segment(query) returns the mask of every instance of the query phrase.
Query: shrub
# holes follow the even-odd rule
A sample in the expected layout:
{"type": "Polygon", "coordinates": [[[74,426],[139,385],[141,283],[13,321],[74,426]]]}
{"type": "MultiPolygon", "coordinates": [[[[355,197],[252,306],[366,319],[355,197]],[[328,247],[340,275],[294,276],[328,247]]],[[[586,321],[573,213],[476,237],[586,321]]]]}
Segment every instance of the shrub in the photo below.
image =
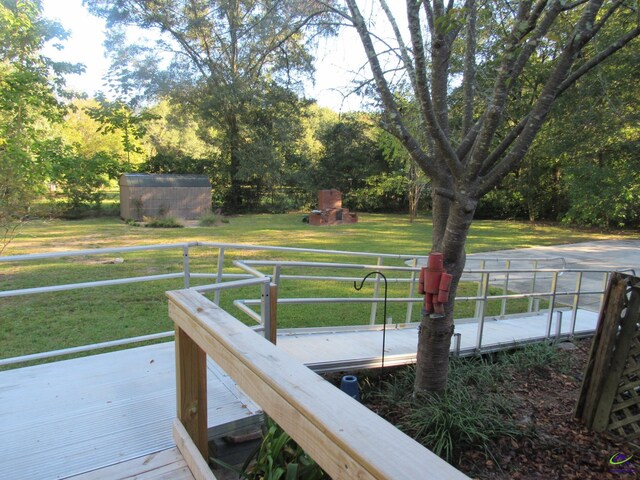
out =
{"type": "Polygon", "coordinates": [[[472,359],[453,359],[450,366],[451,370],[448,390],[443,396],[425,396],[418,398],[402,422],[400,428],[406,431],[418,441],[449,462],[457,462],[461,451],[470,447],[478,447],[489,453],[491,441],[504,436],[517,436],[521,432],[511,418],[516,406],[515,402],[498,391],[497,385],[506,375],[499,365],[482,358],[472,359]]]}
{"type": "Polygon", "coordinates": [[[147,220],[146,227],[153,228],[181,228],[185,226],[176,219],[172,217],[161,217],[159,218],[152,218],[147,220]]]}
{"type": "Polygon", "coordinates": [[[571,365],[569,361],[570,357],[566,355],[551,344],[545,342],[528,345],[523,348],[516,349],[512,351],[503,351],[498,354],[498,362],[506,367],[510,367],[522,372],[533,369],[537,370],[544,369],[553,369],[565,373],[569,370],[571,365]]]}
{"type": "Polygon", "coordinates": [[[229,223],[228,219],[224,217],[219,209],[214,212],[209,213],[201,217],[199,221],[199,225],[203,227],[214,226],[219,226],[224,223],[229,223]]]}
{"type": "Polygon", "coordinates": [[[242,478],[249,480],[276,480],[280,479],[295,480],[322,480],[330,478],[313,459],[307,455],[285,431],[271,419],[267,417],[263,430],[263,441],[255,451],[246,461],[241,470],[239,470],[216,459],[211,460],[230,470],[234,471],[242,478]]]}

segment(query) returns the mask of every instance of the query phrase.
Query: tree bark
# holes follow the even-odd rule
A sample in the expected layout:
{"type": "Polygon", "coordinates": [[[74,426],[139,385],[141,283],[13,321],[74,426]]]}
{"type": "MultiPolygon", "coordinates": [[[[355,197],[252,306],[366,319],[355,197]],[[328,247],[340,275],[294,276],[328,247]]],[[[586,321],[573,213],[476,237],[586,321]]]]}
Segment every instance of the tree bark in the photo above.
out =
{"type": "Polygon", "coordinates": [[[423,310],[421,323],[419,328],[416,370],[416,377],[414,387],[414,394],[418,395],[427,393],[432,394],[440,394],[444,392],[447,386],[449,354],[451,339],[454,332],[453,316],[452,312],[444,315],[428,314],[423,310]]]}
{"type": "Polygon", "coordinates": [[[442,195],[435,195],[440,198],[439,208],[446,209],[447,215],[442,212],[440,217],[434,217],[433,242],[434,247],[432,251],[439,251],[443,253],[445,270],[453,276],[449,294],[449,301],[446,305],[444,315],[427,314],[423,312],[418,337],[418,345],[414,391],[414,395],[429,394],[442,394],[447,389],[448,363],[451,341],[454,330],[454,301],[466,259],[464,247],[477,202],[457,192],[452,201],[442,195]]]}
{"type": "Polygon", "coordinates": [[[230,189],[227,198],[227,206],[230,211],[237,212],[242,208],[242,192],[241,183],[238,177],[240,168],[240,141],[239,128],[236,115],[232,114],[228,116],[229,140],[230,166],[230,189]]]}

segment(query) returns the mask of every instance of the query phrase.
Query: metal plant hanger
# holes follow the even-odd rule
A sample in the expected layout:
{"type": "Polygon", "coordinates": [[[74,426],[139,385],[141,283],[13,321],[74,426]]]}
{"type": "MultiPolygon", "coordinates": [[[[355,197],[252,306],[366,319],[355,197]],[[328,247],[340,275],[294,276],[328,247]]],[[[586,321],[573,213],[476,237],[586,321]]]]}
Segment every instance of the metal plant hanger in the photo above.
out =
{"type": "Polygon", "coordinates": [[[368,277],[372,275],[376,274],[383,278],[384,282],[384,292],[383,315],[383,335],[382,346],[381,365],[381,369],[384,369],[385,350],[386,336],[387,310],[387,279],[385,275],[379,271],[372,271],[363,277],[361,281],[359,287],[355,280],[353,284],[355,289],[355,290],[359,291],[363,288],[364,284],[368,277]]]}

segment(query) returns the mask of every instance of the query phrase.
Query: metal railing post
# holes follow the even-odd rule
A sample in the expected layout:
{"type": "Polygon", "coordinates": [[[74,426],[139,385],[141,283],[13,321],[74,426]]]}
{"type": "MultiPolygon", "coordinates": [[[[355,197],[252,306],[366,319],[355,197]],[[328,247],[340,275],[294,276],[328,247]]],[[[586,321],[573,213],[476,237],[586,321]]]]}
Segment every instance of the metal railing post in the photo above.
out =
{"type": "Polygon", "coordinates": [[[570,331],[570,337],[572,338],[574,335],[577,318],[577,312],[579,307],[579,303],[580,293],[582,281],[583,272],[577,272],[575,291],[574,299],[572,309],[572,313],[570,331]]]}
{"type": "MultiPolygon", "coordinates": [[[[373,301],[372,304],[370,318],[370,325],[375,325],[377,313],[377,302],[373,301]]],[[[375,299],[379,298],[380,277],[378,274],[375,281],[373,297],[375,299]]],[[[378,256],[377,265],[378,267],[383,265],[383,258],[378,256]]],[[[385,319],[382,320],[385,322],[385,319]]]]}
{"type": "Polygon", "coordinates": [[[563,312],[561,311],[557,311],[556,314],[556,321],[555,342],[559,341],[561,334],[562,324],[562,320],[563,312]]]}
{"type": "MultiPolygon", "coordinates": [[[[415,291],[415,285],[417,277],[418,272],[413,271],[411,275],[411,281],[409,287],[409,298],[413,298],[415,291]]],[[[410,323],[412,318],[413,303],[409,300],[407,307],[406,316],[406,320],[405,318],[406,323],[410,323]]],[[[418,258],[417,257],[412,260],[411,266],[416,269],[417,266],[418,258]]]]}
{"type": "Polygon", "coordinates": [[[183,247],[183,262],[184,284],[184,288],[189,288],[190,284],[190,270],[189,253],[189,249],[188,245],[183,247]]]}
{"type": "MultiPolygon", "coordinates": [[[[481,314],[481,310],[483,306],[482,300],[476,300],[474,318],[479,318],[481,314]]],[[[483,284],[482,280],[484,279],[484,272],[479,283],[476,296],[481,298],[482,294],[483,284]]],[[[485,269],[486,263],[485,259],[480,262],[480,270],[484,271],[485,269]]]]}
{"type": "Polygon", "coordinates": [[[600,304],[601,308],[604,303],[607,287],[609,276],[609,272],[604,272],[603,277],[603,282],[602,293],[600,296],[600,304]]]}
{"type": "MultiPolygon", "coordinates": [[[[225,251],[223,247],[220,247],[218,251],[218,256],[216,278],[215,283],[221,283],[223,278],[224,260],[225,251]]],[[[214,294],[214,303],[219,306],[220,301],[220,297],[221,291],[217,289],[214,294]]]]}
{"type": "MultiPolygon", "coordinates": [[[[508,293],[509,277],[509,272],[511,265],[511,260],[506,260],[505,264],[506,270],[504,283],[503,290],[503,295],[507,295],[508,293]]],[[[506,311],[507,298],[503,298],[502,301],[501,306],[501,310],[500,315],[503,316],[505,315],[506,311]]]]}
{"type": "Polygon", "coordinates": [[[273,270],[272,281],[274,284],[279,285],[280,281],[281,271],[281,266],[279,265],[275,265],[273,270]]]}
{"type": "MultiPolygon", "coordinates": [[[[558,278],[558,271],[554,271],[553,274],[551,288],[551,293],[549,299],[548,321],[547,319],[548,328],[550,328],[552,317],[555,307],[556,294],[558,278]]],[[[550,329],[549,334],[550,336],[550,329]]]]}
{"type": "Polygon", "coordinates": [[[480,301],[480,310],[478,318],[478,326],[476,344],[476,351],[480,352],[482,346],[482,342],[484,325],[486,310],[486,305],[488,294],[489,283],[489,279],[490,273],[484,271],[481,283],[482,292],[481,293],[482,298],[480,301]]]}
{"type": "MultiPolygon", "coordinates": [[[[532,297],[529,298],[528,312],[530,313],[534,311],[538,311],[539,307],[539,299],[532,297]]],[[[534,259],[533,264],[533,274],[531,286],[531,294],[535,293],[536,280],[537,274],[537,269],[538,261],[534,259]]]]}

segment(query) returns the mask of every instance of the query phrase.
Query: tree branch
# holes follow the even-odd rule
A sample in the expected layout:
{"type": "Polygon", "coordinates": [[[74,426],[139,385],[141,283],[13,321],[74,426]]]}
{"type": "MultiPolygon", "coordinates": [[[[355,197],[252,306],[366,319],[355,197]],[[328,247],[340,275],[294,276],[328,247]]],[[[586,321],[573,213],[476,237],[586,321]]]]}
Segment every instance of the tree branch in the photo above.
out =
{"type": "MultiPolygon", "coordinates": [[[[415,61],[415,70],[416,78],[415,83],[417,90],[415,93],[420,105],[420,110],[424,121],[431,135],[434,139],[435,144],[442,154],[446,165],[452,175],[456,178],[461,178],[463,169],[461,164],[449,140],[439,124],[431,98],[430,90],[427,81],[427,66],[422,37],[420,32],[419,5],[415,4],[412,0],[407,0],[407,6],[409,25],[409,29],[412,41],[412,45],[415,61]]],[[[442,166],[437,168],[442,172],[442,166]]]]}
{"type": "Polygon", "coordinates": [[[404,66],[408,73],[412,83],[415,81],[415,71],[407,48],[404,42],[396,21],[395,18],[389,8],[386,0],[380,0],[380,4],[391,25],[400,49],[401,57],[404,66]]]}
{"type": "Polygon", "coordinates": [[[465,137],[472,128],[474,107],[474,98],[475,94],[474,87],[475,83],[476,65],[475,59],[476,51],[476,20],[477,10],[475,0],[467,0],[465,6],[468,9],[466,27],[466,42],[463,77],[463,85],[464,107],[463,116],[462,133],[465,137]]]}
{"type": "Polygon", "coordinates": [[[360,12],[355,0],[345,0],[350,11],[353,24],[359,35],[369,62],[379,94],[384,105],[386,113],[393,126],[394,130],[393,134],[401,141],[414,159],[429,176],[436,177],[439,173],[435,165],[420,147],[417,141],[406,128],[399,113],[398,108],[386,80],[364,19],[360,12]]]}
{"type": "Polygon", "coordinates": [[[525,120],[525,124],[508,154],[487,171],[486,176],[482,179],[479,190],[479,194],[484,194],[492,188],[510,171],[521,161],[543,123],[553,103],[559,94],[564,81],[568,78],[569,72],[580,52],[586,45],[585,37],[588,37],[592,26],[601,6],[601,1],[591,0],[582,13],[572,34],[559,57],[556,65],[546,83],[536,103],[525,120]]]}

